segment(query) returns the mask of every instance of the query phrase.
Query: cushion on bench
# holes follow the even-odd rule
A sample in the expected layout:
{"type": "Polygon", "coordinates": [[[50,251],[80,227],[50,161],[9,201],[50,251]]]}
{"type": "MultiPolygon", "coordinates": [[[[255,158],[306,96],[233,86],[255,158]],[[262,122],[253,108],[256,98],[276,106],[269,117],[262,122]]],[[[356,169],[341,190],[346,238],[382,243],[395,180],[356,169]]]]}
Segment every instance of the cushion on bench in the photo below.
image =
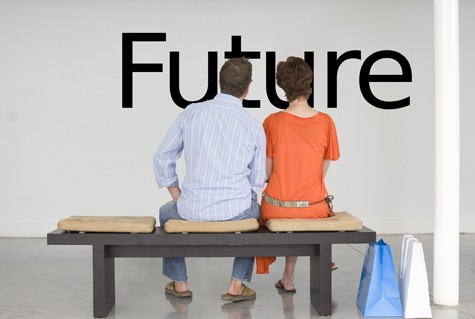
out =
{"type": "Polygon", "coordinates": [[[321,219],[272,219],[267,221],[265,225],[270,231],[277,232],[321,231],[357,231],[363,229],[362,221],[349,213],[344,211],[342,212],[335,213],[335,216],[321,219]]]}
{"type": "Polygon", "coordinates": [[[156,218],[148,216],[144,217],[134,216],[72,216],[68,218],[58,221],[58,228],[63,230],[70,231],[95,232],[119,232],[142,233],[149,233],[153,232],[156,224],[156,218]]]}
{"type": "Polygon", "coordinates": [[[259,226],[258,221],[252,217],[248,219],[239,220],[231,221],[198,221],[180,220],[176,220],[172,219],[167,221],[164,226],[165,233],[182,233],[186,232],[195,233],[216,233],[249,232],[258,230],[259,226]]]}

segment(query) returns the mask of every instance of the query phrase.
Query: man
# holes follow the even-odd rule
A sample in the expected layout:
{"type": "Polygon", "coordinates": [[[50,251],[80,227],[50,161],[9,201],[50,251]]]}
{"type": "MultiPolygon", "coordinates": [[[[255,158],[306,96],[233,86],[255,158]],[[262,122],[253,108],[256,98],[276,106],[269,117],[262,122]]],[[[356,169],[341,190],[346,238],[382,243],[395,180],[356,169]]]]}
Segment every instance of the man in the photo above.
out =
{"type": "MultiPolygon", "coordinates": [[[[162,226],[168,219],[178,219],[202,221],[219,221],[251,218],[260,219],[260,207],[257,201],[257,194],[261,192],[266,178],[265,162],[266,158],[265,136],[262,125],[252,117],[242,106],[242,102],[247,95],[252,78],[252,64],[245,58],[234,58],[228,60],[222,67],[219,74],[220,93],[212,100],[189,105],[179,116],[168,132],[154,155],[154,164],[156,179],[159,186],[168,188],[172,200],[160,208],[159,220],[162,226]],[[180,186],[176,172],[176,161],[184,150],[186,169],[186,175],[180,186]]],[[[236,257],[233,266],[232,279],[226,294],[222,295],[221,299],[226,300],[239,301],[255,298],[255,292],[242,283],[251,280],[254,261],[254,257],[236,257]]],[[[185,259],[181,257],[171,258],[163,258],[163,274],[173,280],[165,288],[166,293],[179,297],[191,297],[192,293],[188,290],[185,259]]]]}

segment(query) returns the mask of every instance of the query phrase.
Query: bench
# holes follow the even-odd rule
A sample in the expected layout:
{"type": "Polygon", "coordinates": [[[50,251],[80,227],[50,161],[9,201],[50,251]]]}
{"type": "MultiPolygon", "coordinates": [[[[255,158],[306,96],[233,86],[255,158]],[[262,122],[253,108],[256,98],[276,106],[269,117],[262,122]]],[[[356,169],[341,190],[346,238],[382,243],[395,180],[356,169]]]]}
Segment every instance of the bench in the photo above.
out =
{"type": "Polygon", "coordinates": [[[151,257],[220,257],[253,256],[310,256],[310,296],[311,302],[320,315],[331,315],[332,293],[331,273],[332,244],[341,244],[371,243],[376,241],[376,232],[364,226],[358,231],[298,232],[272,232],[263,226],[254,232],[246,233],[166,233],[162,227],[157,227],[150,233],[119,233],[77,232],[58,229],[47,234],[47,245],[92,245],[93,281],[93,311],[94,317],[105,318],[115,305],[115,269],[114,258],[151,257]]]}

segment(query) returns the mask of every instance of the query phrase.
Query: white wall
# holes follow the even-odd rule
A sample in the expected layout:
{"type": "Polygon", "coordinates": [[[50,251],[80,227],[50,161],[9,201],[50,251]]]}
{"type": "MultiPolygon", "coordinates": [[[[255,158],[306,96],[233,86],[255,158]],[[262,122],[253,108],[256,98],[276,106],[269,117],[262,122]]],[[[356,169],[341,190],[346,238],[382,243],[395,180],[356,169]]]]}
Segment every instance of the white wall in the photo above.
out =
{"type": "MultiPolygon", "coordinates": [[[[43,236],[54,228],[59,219],[75,214],[106,215],[156,215],[159,206],[169,199],[167,191],[156,187],[152,166],[152,155],[169,127],[181,110],[172,102],[169,92],[169,51],[180,51],[180,90],[186,99],[197,99],[203,95],[207,86],[207,51],[218,51],[220,66],[224,60],[224,51],[231,50],[231,35],[241,35],[243,50],[261,51],[261,60],[252,60],[254,67],[253,86],[249,99],[261,99],[261,108],[250,111],[261,122],[269,113],[279,111],[268,102],[265,90],[265,51],[276,51],[278,61],[290,55],[303,56],[304,51],[315,51],[315,103],[318,109],[331,115],[335,120],[339,135],[342,158],[332,165],[328,177],[328,188],[335,196],[335,210],[347,210],[362,218],[365,224],[380,233],[397,232],[433,232],[434,192],[433,21],[431,0],[327,0],[278,3],[274,1],[105,1],[0,1],[0,236],[43,236]],[[360,93],[358,82],[359,71],[364,59],[378,50],[394,50],[404,55],[411,64],[413,75],[412,83],[372,84],[375,95],[388,100],[411,96],[411,106],[397,110],[380,110],[367,103],[360,93]],[[163,63],[164,73],[134,75],[134,109],[121,109],[122,32],[166,32],[168,41],[159,43],[137,43],[134,47],[134,62],[163,63]],[[338,87],[338,109],[327,109],[326,67],[328,51],[338,51],[338,55],[350,50],[361,50],[362,60],[349,60],[340,67],[338,87]]],[[[475,232],[474,168],[473,129],[475,95],[472,85],[475,68],[474,56],[475,5],[473,1],[461,0],[461,48],[462,166],[461,231],[475,232]]],[[[375,63],[374,73],[397,73],[401,70],[393,61],[375,63]]]]}

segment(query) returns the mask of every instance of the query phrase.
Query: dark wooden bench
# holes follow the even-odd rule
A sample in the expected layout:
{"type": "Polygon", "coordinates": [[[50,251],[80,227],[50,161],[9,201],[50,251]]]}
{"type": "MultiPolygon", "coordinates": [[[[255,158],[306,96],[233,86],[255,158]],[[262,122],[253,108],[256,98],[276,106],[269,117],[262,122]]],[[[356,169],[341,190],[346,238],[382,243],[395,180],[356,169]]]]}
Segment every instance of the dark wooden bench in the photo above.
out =
{"type": "Polygon", "coordinates": [[[106,317],[115,304],[115,273],[114,258],[125,257],[208,257],[263,256],[310,256],[310,296],[311,302],[320,315],[331,315],[332,293],[331,275],[332,245],[338,244],[371,243],[376,241],[376,232],[366,227],[359,231],[329,232],[273,233],[262,227],[257,232],[245,233],[204,233],[168,234],[160,227],[156,227],[153,233],[145,234],[121,233],[90,233],[70,232],[57,229],[47,234],[47,245],[92,245],[93,257],[93,311],[94,317],[106,317]]]}

